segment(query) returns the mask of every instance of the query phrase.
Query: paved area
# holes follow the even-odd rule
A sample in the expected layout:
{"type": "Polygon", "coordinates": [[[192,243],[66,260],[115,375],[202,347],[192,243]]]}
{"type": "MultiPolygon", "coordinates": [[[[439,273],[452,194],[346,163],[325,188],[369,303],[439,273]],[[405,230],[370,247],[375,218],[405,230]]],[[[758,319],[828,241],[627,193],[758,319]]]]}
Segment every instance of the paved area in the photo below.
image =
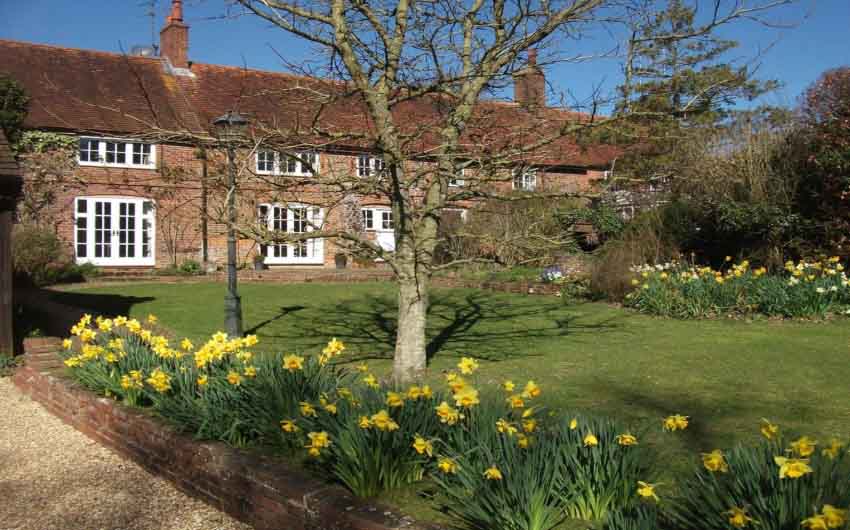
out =
{"type": "Polygon", "coordinates": [[[134,463],[115,454],[66,425],[19,391],[8,378],[0,378],[0,530],[250,530],[250,526],[238,522],[226,515],[182,493],[165,480],[150,474],[134,463]]]}

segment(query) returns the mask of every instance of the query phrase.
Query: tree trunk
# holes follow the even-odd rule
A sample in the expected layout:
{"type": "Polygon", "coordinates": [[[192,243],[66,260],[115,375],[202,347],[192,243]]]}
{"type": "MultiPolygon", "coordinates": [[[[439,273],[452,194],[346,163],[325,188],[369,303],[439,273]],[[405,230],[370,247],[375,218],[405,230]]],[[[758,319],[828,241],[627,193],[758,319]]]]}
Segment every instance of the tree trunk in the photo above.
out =
{"type": "Polygon", "coordinates": [[[415,379],[421,375],[426,367],[427,356],[426,351],[426,338],[425,334],[428,304],[428,278],[423,274],[413,273],[410,277],[406,277],[399,280],[398,309],[398,323],[393,368],[393,377],[397,383],[405,383],[415,379]]]}

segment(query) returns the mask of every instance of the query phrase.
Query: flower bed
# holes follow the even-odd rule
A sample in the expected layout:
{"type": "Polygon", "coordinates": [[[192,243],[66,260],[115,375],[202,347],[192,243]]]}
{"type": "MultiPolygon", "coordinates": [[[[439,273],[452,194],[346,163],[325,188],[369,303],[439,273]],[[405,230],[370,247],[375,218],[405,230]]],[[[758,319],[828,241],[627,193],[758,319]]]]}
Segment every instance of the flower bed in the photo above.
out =
{"type": "Polygon", "coordinates": [[[850,314],[850,285],[844,267],[836,256],[822,261],[786,262],[784,274],[769,274],[765,268],[751,268],[749,262],[734,263],[727,257],[727,266],[716,270],[709,267],[700,267],[674,262],[658,265],[633,266],[632,292],[626,295],[625,305],[645,313],[678,318],[703,318],[717,315],[734,314],[738,315],[757,314],[772,316],[809,318],[826,316],[830,314],[850,314]]]}
{"type": "MultiPolygon", "coordinates": [[[[333,361],[345,352],[345,346],[334,338],[316,355],[253,355],[257,337],[231,338],[219,332],[199,348],[186,339],[176,344],[157,332],[156,318],[150,316],[147,325],[121,316],[109,319],[85,317],[72,329],[73,336],[65,341],[65,363],[78,381],[95,392],[150,409],[179,429],[203,439],[221,440],[236,446],[258,445],[303,462],[305,468],[342,484],[358,497],[373,497],[418,481],[429,481],[438,491],[433,501],[463,528],[548,530],[568,519],[594,521],[606,528],[723,528],[734,527],[798,528],[805,520],[810,527],[842,528],[850,498],[850,458],[845,445],[836,439],[820,446],[805,437],[787,445],[775,425],[764,423],[765,440],[757,446],[705,453],[694,475],[677,480],[678,488],[656,483],[659,472],[653,452],[642,442],[643,432],[607,419],[547,410],[540,402],[541,388],[531,380],[520,385],[506,380],[499,389],[480,390],[475,385],[478,363],[465,357],[446,378],[446,389],[417,384],[403,388],[382,385],[365,364],[348,371],[333,361]]],[[[676,415],[663,420],[662,427],[673,435],[689,427],[689,418],[676,415]]]]}

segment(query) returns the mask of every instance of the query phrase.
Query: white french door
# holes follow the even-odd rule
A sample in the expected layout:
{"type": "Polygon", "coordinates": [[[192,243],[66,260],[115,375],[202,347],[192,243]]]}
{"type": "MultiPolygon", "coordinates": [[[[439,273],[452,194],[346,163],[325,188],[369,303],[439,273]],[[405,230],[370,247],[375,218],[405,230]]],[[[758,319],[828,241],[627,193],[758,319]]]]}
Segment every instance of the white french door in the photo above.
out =
{"type": "MultiPolygon", "coordinates": [[[[260,205],[260,212],[261,222],[267,223],[269,231],[298,234],[310,232],[321,229],[323,218],[323,212],[321,208],[296,204],[285,205],[276,204],[260,205]]],[[[324,264],[324,247],[322,238],[315,238],[301,241],[264,245],[262,252],[265,257],[265,264],[324,264]]]]}
{"type": "Polygon", "coordinates": [[[155,265],[155,211],[153,201],[141,198],[78,197],[75,206],[75,245],[76,259],[78,263],[90,263],[100,266],[138,266],[155,265]]]}

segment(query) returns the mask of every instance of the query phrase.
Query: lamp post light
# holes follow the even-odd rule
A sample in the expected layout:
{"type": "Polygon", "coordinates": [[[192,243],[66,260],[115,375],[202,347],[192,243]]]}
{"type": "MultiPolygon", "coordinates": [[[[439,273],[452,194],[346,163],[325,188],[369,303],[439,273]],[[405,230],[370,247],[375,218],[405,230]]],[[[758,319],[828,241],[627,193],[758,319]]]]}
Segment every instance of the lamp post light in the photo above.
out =
{"type": "Polygon", "coordinates": [[[237,243],[235,225],[237,220],[236,201],[236,177],[235,146],[244,136],[248,123],[246,118],[234,111],[230,111],[212,121],[217,130],[220,141],[225,145],[227,156],[227,216],[228,220],[227,231],[227,290],[224,301],[225,313],[224,323],[226,332],[233,337],[242,337],[242,319],[241,300],[237,291],[237,243]]]}

